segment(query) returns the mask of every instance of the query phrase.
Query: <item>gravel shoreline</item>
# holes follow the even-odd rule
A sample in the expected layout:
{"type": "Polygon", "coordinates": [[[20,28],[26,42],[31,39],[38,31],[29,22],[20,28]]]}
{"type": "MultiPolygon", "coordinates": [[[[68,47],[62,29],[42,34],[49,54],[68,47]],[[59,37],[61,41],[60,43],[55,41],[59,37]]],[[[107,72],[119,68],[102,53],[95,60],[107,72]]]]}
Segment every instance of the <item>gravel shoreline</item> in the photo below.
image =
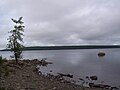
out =
{"type": "Polygon", "coordinates": [[[4,87],[8,88],[4,90],[104,90],[106,89],[91,88],[83,87],[79,85],[77,85],[68,81],[64,80],[62,80],[48,76],[42,75],[43,74],[38,74],[38,72],[36,66],[41,64],[42,63],[37,60],[21,60],[20,59],[19,64],[16,64],[14,60],[6,60],[5,62],[4,60],[3,66],[7,67],[6,68],[6,72],[5,70],[6,73],[2,73],[1,75],[0,82],[1,87],[4,87]]]}

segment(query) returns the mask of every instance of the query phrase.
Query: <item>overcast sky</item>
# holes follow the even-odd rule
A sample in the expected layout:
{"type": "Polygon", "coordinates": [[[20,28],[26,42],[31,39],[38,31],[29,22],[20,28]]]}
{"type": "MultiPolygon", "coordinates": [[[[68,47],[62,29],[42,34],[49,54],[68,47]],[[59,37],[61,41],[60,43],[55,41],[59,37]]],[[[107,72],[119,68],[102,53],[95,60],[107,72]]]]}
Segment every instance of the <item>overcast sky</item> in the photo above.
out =
{"type": "Polygon", "coordinates": [[[120,44],[120,0],[0,0],[0,48],[6,48],[7,40],[9,36],[8,31],[12,30],[14,24],[12,23],[11,18],[17,19],[21,16],[23,16],[24,26],[25,24],[24,41],[24,45],[27,46],[37,46],[42,45],[40,46],[47,45],[73,45],[100,44],[120,44]]]}

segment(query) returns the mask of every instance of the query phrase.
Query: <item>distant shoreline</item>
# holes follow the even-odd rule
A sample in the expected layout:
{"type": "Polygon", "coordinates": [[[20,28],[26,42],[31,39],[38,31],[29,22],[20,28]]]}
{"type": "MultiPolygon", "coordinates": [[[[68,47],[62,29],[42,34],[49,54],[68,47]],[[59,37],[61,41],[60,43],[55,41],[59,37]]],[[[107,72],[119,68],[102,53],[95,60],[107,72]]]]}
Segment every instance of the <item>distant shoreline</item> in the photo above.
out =
{"type": "MultiPolygon", "coordinates": [[[[77,46],[34,46],[28,47],[24,47],[23,51],[37,50],[66,50],[79,49],[109,49],[116,48],[120,48],[120,45],[81,45],[77,46]]],[[[2,49],[4,50],[0,50],[1,51],[10,51],[10,49],[2,49]]]]}

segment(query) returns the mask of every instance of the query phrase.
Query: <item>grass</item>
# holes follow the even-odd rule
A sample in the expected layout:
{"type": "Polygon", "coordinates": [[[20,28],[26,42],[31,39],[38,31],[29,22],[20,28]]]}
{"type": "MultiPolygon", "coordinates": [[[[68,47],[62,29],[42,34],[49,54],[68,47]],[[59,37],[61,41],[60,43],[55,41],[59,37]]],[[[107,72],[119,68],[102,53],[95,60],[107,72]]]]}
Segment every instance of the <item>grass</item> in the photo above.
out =
{"type": "Polygon", "coordinates": [[[3,56],[0,56],[0,78],[1,76],[2,75],[7,76],[9,72],[8,73],[8,69],[6,65],[4,65],[4,60],[6,60],[1,57],[3,56]]]}
{"type": "MultiPolygon", "coordinates": [[[[4,65],[4,60],[6,60],[1,57],[3,56],[0,56],[0,80],[3,75],[6,76],[9,74],[7,67],[7,66],[4,65]]],[[[0,81],[0,83],[0,90],[7,90],[4,86],[3,88],[0,81]]]]}

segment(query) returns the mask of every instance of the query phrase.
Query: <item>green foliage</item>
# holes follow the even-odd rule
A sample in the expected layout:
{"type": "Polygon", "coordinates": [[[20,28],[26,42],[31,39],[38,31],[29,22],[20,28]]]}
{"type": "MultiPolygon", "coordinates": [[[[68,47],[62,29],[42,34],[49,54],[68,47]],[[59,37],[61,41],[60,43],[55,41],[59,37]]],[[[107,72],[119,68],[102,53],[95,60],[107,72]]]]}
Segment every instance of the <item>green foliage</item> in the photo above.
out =
{"type": "Polygon", "coordinates": [[[6,90],[5,87],[0,87],[0,90],[6,90]]]}
{"type": "Polygon", "coordinates": [[[23,40],[23,38],[24,34],[23,36],[24,28],[23,23],[25,23],[21,21],[22,19],[22,18],[21,16],[18,20],[12,19],[11,20],[15,23],[14,28],[14,29],[9,32],[10,34],[9,39],[8,37],[8,42],[7,47],[9,50],[10,48],[13,53],[14,51],[14,56],[17,63],[18,63],[18,58],[19,60],[22,56],[21,55],[23,48],[23,44],[22,46],[23,40]]]}

